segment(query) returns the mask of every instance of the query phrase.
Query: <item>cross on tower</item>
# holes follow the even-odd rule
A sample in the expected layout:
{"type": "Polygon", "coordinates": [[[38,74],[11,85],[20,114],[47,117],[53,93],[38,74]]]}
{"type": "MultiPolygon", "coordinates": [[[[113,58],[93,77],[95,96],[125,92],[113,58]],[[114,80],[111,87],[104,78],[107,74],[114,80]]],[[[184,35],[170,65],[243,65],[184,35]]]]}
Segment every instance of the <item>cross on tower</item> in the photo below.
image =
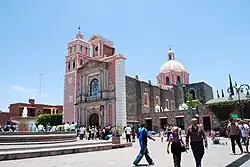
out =
{"type": "Polygon", "coordinates": [[[172,45],[168,45],[169,49],[170,51],[172,46],[172,45]]]}
{"type": "Polygon", "coordinates": [[[79,33],[80,33],[81,27],[81,25],[78,26],[79,33]]]}

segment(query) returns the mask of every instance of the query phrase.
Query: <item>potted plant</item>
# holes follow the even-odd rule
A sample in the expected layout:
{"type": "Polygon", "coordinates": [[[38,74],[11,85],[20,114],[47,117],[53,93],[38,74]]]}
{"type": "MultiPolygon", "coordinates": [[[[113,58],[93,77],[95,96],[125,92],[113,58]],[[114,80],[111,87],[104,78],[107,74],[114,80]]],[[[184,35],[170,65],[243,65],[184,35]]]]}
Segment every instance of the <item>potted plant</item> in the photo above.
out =
{"type": "Polygon", "coordinates": [[[122,135],[122,130],[119,126],[115,126],[117,127],[112,128],[112,144],[120,144],[121,143],[121,139],[120,139],[122,135]]]}

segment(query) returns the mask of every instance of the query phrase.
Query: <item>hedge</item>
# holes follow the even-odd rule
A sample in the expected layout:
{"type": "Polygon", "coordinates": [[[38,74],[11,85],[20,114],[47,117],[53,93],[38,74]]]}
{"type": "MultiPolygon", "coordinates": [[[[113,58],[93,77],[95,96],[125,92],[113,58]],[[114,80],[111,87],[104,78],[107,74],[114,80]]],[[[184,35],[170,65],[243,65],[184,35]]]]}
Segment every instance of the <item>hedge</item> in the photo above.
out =
{"type": "Polygon", "coordinates": [[[61,125],[62,123],[63,115],[61,114],[42,114],[38,116],[36,120],[36,124],[38,125],[42,124],[40,125],[47,126],[47,125],[54,126],[61,125]]]}

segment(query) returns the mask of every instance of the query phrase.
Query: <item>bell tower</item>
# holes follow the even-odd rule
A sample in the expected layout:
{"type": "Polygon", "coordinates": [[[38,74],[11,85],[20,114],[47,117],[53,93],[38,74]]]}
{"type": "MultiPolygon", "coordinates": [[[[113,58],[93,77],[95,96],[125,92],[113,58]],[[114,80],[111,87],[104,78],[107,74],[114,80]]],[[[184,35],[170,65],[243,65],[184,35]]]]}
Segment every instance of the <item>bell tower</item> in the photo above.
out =
{"type": "Polygon", "coordinates": [[[79,30],[74,40],[70,41],[68,44],[68,53],[66,57],[65,68],[64,90],[64,99],[63,110],[64,112],[63,117],[63,121],[66,122],[75,122],[75,110],[74,101],[76,93],[76,87],[79,81],[78,82],[77,73],[77,69],[83,65],[86,61],[86,60],[90,58],[90,44],[84,40],[84,38],[79,25],[78,30],[79,30]]]}

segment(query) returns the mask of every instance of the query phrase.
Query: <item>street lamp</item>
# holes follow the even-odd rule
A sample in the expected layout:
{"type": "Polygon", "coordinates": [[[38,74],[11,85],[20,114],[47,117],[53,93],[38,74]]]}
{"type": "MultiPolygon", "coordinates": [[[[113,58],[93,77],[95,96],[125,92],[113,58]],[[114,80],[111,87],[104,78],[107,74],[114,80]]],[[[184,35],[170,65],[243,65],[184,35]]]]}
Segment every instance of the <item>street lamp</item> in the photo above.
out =
{"type": "Polygon", "coordinates": [[[237,97],[238,95],[238,99],[240,110],[241,118],[244,118],[243,105],[243,103],[241,103],[241,95],[240,97],[241,93],[245,90],[244,89],[247,91],[246,96],[246,98],[250,98],[250,86],[247,84],[242,84],[239,86],[238,87],[236,81],[234,87],[233,85],[231,89],[229,86],[228,90],[229,96],[229,100],[233,100],[232,96],[234,95],[233,89],[237,90],[236,91],[237,97]]]}

